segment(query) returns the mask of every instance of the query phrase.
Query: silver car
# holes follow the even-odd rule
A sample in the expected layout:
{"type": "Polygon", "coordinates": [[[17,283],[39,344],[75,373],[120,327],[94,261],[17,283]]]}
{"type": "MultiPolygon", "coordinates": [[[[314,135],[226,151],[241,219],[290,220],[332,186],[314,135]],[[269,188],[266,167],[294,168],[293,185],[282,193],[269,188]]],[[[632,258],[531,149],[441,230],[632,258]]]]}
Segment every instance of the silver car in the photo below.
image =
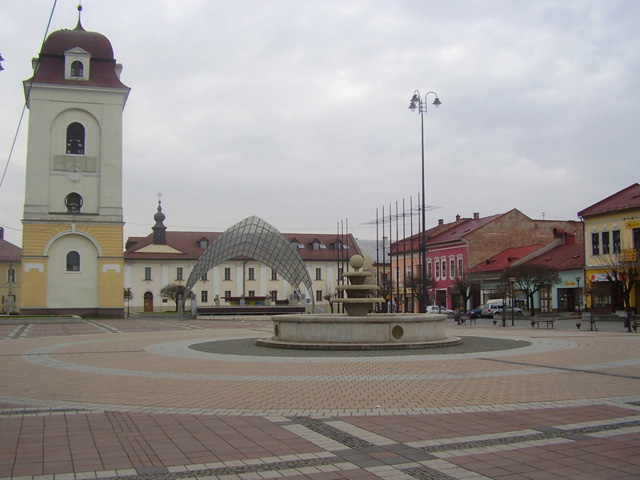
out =
{"type": "Polygon", "coordinates": [[[436,314],[440,313],[441,314],[452,315],[455,313],[451,310],[437,305],[431,305],[426,307],[426,313],[436,313],[436,314]]]}
{"type": "MultiPolygon", "coordinates": [[[[488,318],[492,318],[501,317],[504,306],[503,301],[490,301],[489,303],[482,305],[481,317],[488,318]]],[[[512,312],[517,316],[521,316],[523,313],[520,308],[514,308],[510,305],[506,305],[506,315],[511,316],[512,312]]]]}

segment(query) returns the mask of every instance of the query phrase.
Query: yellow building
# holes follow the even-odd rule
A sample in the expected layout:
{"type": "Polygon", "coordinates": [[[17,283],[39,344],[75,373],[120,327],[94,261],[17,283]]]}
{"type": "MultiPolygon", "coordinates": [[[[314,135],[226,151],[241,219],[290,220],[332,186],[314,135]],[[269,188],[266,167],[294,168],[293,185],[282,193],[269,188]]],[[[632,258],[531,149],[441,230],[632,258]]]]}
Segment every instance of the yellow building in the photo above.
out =
{"type": "Polygon", "coordinates": [[[26,314],[65,314],[123,316],[124,262],[122,248],[123,240],[122,181],[122,114],[130,89],[120,81],[121,65],[116,63],[110,41],[100,33],[85,31],[79,20],[75,30],[57,30],[47,38],[38,57],[33,60],[34,73],[32,78],[24,82],[26,101],[30,112],[27,151],[25,197],[23,222],[21,313],[26,314]]]}
{"type": "Polygon", "coordinates": [[[585,239],[585,273],[587,305],[599,314],[622,313],[627,309],[624,303],[625,293],[628,293],[631,311],[638,313],[640,287],[629,283],[638,272],[640,265],[640,259],[637,254],[640,247],[640,184],[636,183],[579,212],[578,216],[583,219],[585,239]]]}

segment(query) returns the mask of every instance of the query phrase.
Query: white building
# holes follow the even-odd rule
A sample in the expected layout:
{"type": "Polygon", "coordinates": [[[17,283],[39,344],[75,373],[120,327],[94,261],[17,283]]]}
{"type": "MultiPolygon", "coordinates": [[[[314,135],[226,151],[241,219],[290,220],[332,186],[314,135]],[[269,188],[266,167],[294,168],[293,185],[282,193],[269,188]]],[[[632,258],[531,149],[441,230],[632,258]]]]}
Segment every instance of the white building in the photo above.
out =
{"type": "MultiPolygon", "coordinates": [[[[162,312],[175,310],[176,304],[161,294],[162,288],[170,284],[186,285],[188,277],[201,256],[212,242],[221,236],[223,232],[206,232],[168,231],[164,225],[165,217],[159,204],[154,219],[153,233],[145,237],[129,237],[125,249],[125,287],[131,290],[132,296],[128,306],[131,312],[162,312]]],[[[200,307],[229,306],[242,302],[246,305],[289,303],[300,303],[293,286],[289,284],[274,270],[263,263],[247,257],[238,257],[226,261],[214,267],[196,283],[192,290],[200,307]]],[[[341,272],[349,270],[348,261],[351,256],[358,254],[365,256],[352,235],[295,233],[284,233],[285,238],[294,245],[305,264],[312,282],[311,295],[303,289],[302,304],[306,306],[314,304],[317,312],[331,312],[328,299],[336,295],[336,286],[340,283],[341,272]]]]}

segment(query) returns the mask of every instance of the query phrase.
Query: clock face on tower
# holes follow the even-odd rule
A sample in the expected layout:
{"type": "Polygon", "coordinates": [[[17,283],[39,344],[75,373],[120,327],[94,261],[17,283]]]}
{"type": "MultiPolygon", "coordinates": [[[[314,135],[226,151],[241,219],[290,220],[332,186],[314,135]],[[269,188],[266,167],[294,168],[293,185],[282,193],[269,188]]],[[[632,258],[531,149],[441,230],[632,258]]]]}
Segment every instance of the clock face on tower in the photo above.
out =
{"type": "Polygon", "coordinates": [[[72,182],[76,182],[82,179],[83,174],[81,169],[77,166],[73,166],[68,169],[67,174],[68,179],[72,181],[72,182]]]}

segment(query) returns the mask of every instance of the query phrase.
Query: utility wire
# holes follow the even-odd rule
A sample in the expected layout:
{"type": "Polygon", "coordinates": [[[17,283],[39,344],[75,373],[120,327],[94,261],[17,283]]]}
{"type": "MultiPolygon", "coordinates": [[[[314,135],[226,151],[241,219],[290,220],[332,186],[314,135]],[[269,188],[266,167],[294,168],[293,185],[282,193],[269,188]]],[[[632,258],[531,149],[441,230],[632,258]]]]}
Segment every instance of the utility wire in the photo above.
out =
{"type": "MultiPolygon", "coordinates": [[[[0,179],[0,188],[2,187],[13,153],[17,140],[24,115],[28,104],[29,98],[36,72],[40,62],[39,56],[34,69],[34,74],[32,77],[28,87],[25,100],[16,130],[10,150],[8,157],[6,161],[2,176],[0,179]]],[[[57,0],[54,0],[52,8],[40,49],[41,52],[45,43],[52,20],[57,3],[57,0]]]]}

